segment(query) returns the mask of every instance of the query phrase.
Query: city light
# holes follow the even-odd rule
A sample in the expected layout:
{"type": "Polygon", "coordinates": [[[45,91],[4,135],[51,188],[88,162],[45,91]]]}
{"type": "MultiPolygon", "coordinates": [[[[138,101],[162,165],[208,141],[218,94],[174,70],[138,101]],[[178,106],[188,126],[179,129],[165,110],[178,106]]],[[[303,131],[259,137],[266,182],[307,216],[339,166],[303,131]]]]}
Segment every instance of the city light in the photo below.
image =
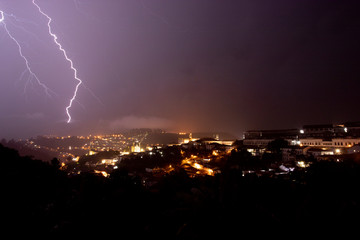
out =
{"type": "Polygon", "coordinates": [[[299,167],[304,168],[306,167],[306,165],[304,161],[298,161],[297,164],[299,167]]]}
{"type": "MultiPolygon", "coordinates": [[[[164,161],[163,166],[154,166],[150,167],[143,165],[147,173],[158,175],[167,174],[180,168],[184,170],[190,177],[207,176],[213,176],[217,173],[221,173],[220,165],[235,153],[245,150],[253,157],[261,158],[265,152],[272,153],[265,145],[265,147],[249,145],[241,145],[240,148],[234,145],[229,145],[227,141],[223,141],[214,145],[213,141],[203,140],[198,141],[189,148],[189,144],[155,144],[151,145],[142,143],[145,135],[139,133],[132,136],[118,134],[78,136],[72,136],[70,135],[62,137],[52,136],[45,136],[44,138],[49,140],[56,139],[61,142],[76,141],[69,145],[49,147],[39,144],[35,138],[28,142],[33,148],[46,149],[57,151],[65,163],[79,164],[80,172],[84,172],[80,165],[85,163],[79,156],[75,154],[76,150],[81,150],[85,152],[85,156],[94,156],[95,161],[89,162],[85,162],[87,168],[95,169],[100,174],[104,176],[108,176],[112,170],[117,169],[128,160],[141,162],[150,159],[154,160],[160,164],[164,161]],[[176,156],[178,163],[165,161],[171,156],[176,156]],[[115,149],[118,151],[113,155],[100,155],[104,152],[110,152],[115,149]],[[169,147],[178,149],[176,153],[172,152],[168,153],[169,147]],[[107,174],[103,173],[105,168],[107,174]],[[80,141],[81,145],[75,142],[80,141]],[[155,160],[160,158],[161,161],[155,160]]],[[[309,163],[306,158],[311,156],[321,160],[326,159],[332,160],[332,156],[350,153],[348,148],[359,143],[359,139],[341,138],[332,141],[308,137],[298,138],[288,140],[289,146],[281,149],[282,154],[276,167],[272,167],[273,170],[266,168],[256,170],[248,169],[243,170],[243,175],[254,174],[259,176],[269,174],[275,176],[287,174],[294,171],[309,167],[309,163]]],[[[79,172],[79,168],[74,168],[73,173],[79,172]]],[[[297,137],[299,130],[293,132],[297,137]]],[[[315,130],[317,135],[319,130],[315,130]]],[[[267,139],[266,144],[270,143],[267,139]]],[[[276,134],[280,133],[276,130],[276,134]]],[[[351,148],[351,152],[355,151],[351,148]]]]}
{"type": "Polygon", "coordinates": [[[192,166],[197,169],[203,169],[203,166],[199,165],[201,164],[196,163],[195,162],[192,166]]]}
{"type": "Polygon", "coordinates": [[[107,177],[111,175],[109,174],[105,171],[101,171],[95,170],[93,171],[97,174],[101,174],[103,177],[107,177]]]}

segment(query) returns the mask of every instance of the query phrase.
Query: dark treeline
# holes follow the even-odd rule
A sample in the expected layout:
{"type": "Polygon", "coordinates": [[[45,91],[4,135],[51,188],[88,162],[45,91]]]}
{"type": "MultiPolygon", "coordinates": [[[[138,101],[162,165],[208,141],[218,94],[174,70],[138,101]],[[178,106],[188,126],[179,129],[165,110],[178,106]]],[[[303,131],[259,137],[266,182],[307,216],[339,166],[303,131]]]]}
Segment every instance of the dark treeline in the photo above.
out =
{"type": "Polygon", "coordinates": [[[26,141],[16,141],[12,139],[8,141],[5,139],[1,139],[0,145],[1,144],[6,147],[18,150],[18,151],[21,156],[32,156],[37,159],[47,162],[51,162],[50,161],[53,157],[54,156],[59,155],[56,152],[44,149],[44,148],[39,149],[32,147],[28,146],[25,142],[26,141]]]}
{"type": "Polygon", "coordinates": [[[115,239],[127,236],[136,239],[145,238],[164,239],[213,239],[217,237],[223,239],[234,239],[241,238],[246,234],[281,235],[290,230],[294,233],[310,233],[324,226],[326,231],[335,230],[342,226],[350,229],[356,229],[359,222],[360,206],[360,166],[353,161],[335,162],[316,162],[305,172],[295,172],[288,178],[250,175],[243,177],[240,169],[227,166],[250,156],[238,154],[237,160],[231,159],[222,172],[214,177],[207,176],[191,178],[181,169],[164,176],[158,183],[150,188],[144,188],[140,178],[136,176],[130,176],[126,170],[122,169],[115,171],[107,178],[88,173],[74,176],[69,176],[59,169],[58,161],[54,159],[47,163],[27,157],[20,157],[16,151],[0,145],[1,191],[2,200],[1,211],[3,234],[8,231],[14,236],[22,234],[29,236],[60,236],[64,237],[75,236],[110,236],[115,239]]]}

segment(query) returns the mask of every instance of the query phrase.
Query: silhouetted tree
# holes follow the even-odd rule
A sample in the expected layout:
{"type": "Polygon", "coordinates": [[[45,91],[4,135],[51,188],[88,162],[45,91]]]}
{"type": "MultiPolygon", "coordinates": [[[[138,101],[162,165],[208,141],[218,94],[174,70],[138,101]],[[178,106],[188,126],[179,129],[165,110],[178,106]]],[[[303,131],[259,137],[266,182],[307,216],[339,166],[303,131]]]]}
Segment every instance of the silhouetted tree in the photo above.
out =
{"type": "Polygon", "coordinates": [[[51,165],[57,169],[61,168],[60,167],[60,162],[57,158],[53,158],[51,161],[51,165]]]}
{"type": "Polygon", "coordinates": [[[283,139],[279,138],[280,139],[276,139],[270,142],[269,143],[267,147],[267,150],[271,151],[272,153],[279,154],[281,153],[281,148],[284,148],[289,146],[289,145],[288,141],[287,141],[283,139]]]}

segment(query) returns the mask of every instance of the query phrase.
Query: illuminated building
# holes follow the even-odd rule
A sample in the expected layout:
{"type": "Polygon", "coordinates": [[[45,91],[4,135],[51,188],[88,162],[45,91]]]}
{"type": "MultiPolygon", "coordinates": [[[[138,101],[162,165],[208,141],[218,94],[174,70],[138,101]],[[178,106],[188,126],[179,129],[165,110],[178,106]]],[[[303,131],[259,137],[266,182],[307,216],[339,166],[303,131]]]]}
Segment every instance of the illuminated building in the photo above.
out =
{"type": "Polygon", "coordinates": [[[103,159],[101,160],[101,164],[108,165],[115,165],[118,161],[118,159],[116,158],[112,158],[114,159],[103,159]]]}
{"type": "Polygon", "coordinates": [[[244,138],[243,142],[245,146],[265,147],[272,141],[280,138],[288,141],[290,145],[310,146],[321,147],[348,148],[360,143],[360,122],[351,122],[353,123],[335,124],[304,125],[301,129],[266,130],[258,130],[246,131],[244,134],[244,138]]]}
{"type": "Polygon", "coordinates": [[[187,144],[187,143],[199,140],[199,138],[194,138],[192,137],[192,133],[181,133],[183,132],[179,133],[178,143],[181,144],[187,144]]]}
{"type": "Polygon", "coordinates": [[[335,138],[331,139],[311,138],[307,138],[305,139],[300,139],[300,145],[303,146],[310,146],[327,147],[331,147],[342,148],[351,147],[355,145],[360,144],[360,138],[335,138]]]}
{"type": "Polygon", "coordinates": [[[97,151],[90,150],[89,153],[89,155],[94,155],[98,153],[97,151]]]}
{"type": "Polygon", "coordinates": [[[141,152],[141,150],[140,143],[136,141],[136,143],[135,141],[132,147],[131,145],[131,152],[137,153],[141,152]]]}
{"type": "Polygon", "coordinates": [[[247,131],[244,133],[244,137],[243,144],[247,146],[266,147],[268,144],[276,139],[281,138],[286,140],[290,143],[298,140],[299,130],[297,129],[284,129],[280,130],[255,130],[247,131]]]}

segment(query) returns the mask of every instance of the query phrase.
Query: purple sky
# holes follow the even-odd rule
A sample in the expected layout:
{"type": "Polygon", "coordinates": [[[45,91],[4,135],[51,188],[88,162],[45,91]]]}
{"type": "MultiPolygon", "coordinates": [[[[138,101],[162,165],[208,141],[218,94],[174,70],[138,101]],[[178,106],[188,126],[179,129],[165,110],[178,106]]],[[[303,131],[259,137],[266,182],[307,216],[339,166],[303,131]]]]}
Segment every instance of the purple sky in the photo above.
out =
{"type": "Polygon", "coordinates": [[[0,25],[0,137],[11,138],[34,136],[41,134],[69,135],[116,131],[120,129],[138,127],[149,127],[164,128],[170,131],[226,131],[241,137],[243,130],[300,127],[304,124],[352,121],[360,121],[360,113],[358,109],[360,80],[360,18],[358,12],[358,1],[276,0],[272,1],[264,0],[107,0],[36,0],[42,9],[53,18],[53,30],[73,61],[80,77],[86,83],[80,87],[78,97],[71,110],[73,121],[68,125],[65,110],[76,83],[68,63],[47,33],[47,19],[40,14],[30,0],[0,0],[0,10],[17,16],[18,21],[7,15],[6,23],[9,30],[19,41],[32,69],[42,82],[57,93],[52,98],[47,97],[41,87],[34,82],[27,83],[28,74],[23,74],[26,65],[19,55],[17,47],[0,25]]]}

